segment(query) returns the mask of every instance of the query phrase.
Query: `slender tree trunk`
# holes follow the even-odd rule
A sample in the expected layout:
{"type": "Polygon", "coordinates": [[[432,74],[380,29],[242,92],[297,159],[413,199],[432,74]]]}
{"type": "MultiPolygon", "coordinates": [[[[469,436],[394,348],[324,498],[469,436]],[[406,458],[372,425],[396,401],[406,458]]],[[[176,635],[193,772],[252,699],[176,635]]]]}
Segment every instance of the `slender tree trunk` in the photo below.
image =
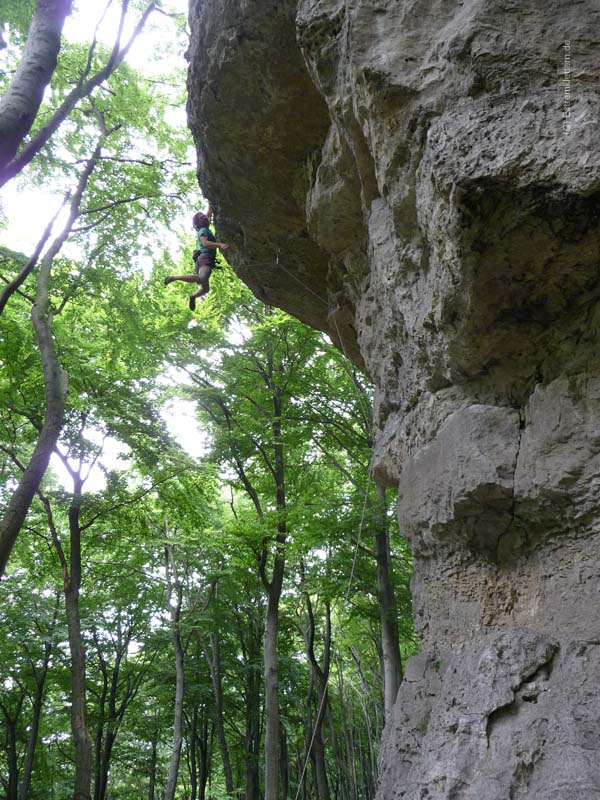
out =
{"type": "MultiPolygon", "coordinates": [[[[174,800],[183,740],[183,712],[184,686],[184,655],[179,626],[182,603],[182,590],[178,575],[174,554],[173,545],[167,544],[165,548],[165,563],[167,578],[167,602],[171,617],[173,642],[175,658],[176,689],[175,698],[173,736],[173,747],[163,796],[163,800],[174,800]],[[175,604],[171,603],[173,595],[175,595],[175,604]]],[[[168,528],[165,532],[168,539],[168,528]]]]}
{"type": "Polygon", "coordinates": [[[189,800],[197,800],[198,786],[198,772],[196,754],[196,744],[198,724],[198,707],[195,705],[193,710],[189,736],[189,743],[188,747],[189,759],[190,791],[190,796],[189,800]]]}
{"type": "Polygon", "coordinates": [[[376,759],[374,755],[372,725],[369,710],[373,710],[377,711],[378,704],[375,699],[366,679],[360,657],[360,652],[350,646],[349,650],[355,663],[359,677],[362,691],[360,702],[363,713],[369,745],[370,763],[372,775],[376,775],[376,759]]]}
{"type": "Polygon", "coordinates": [[[198,800],[205,800],[206,796],[206,789],[209,776],[209,763],[208,759],[209,745],[209,735],[208,714],[205,708],[204,713],[204,718],[202,730],[202,735],[197,737],[199,760],[198,785],[198,800]]]}
{"type": "Polygon", "coordinates": [[[337,784],[335,794],[335,798],[347,798],[348,795],[347,786],[345,765],[338,738],[338,733],[333,718],[330,706],[327,711],[327,716],[330,739],[335,761],[336,767],[337,784]]]}
{"type": "Polygon", "coordinates": [[[385,499],[385,490],[378,486],[378,528],[376,533],[377,593],[381,624],[381,633],[384,689],[384,713],[386,722],[390,719],[402,677],[402,666],[399,645],[399,637],[397,615],[397,605],[393,585],[389,541],[389,528],[387,518],[385,499]]]}
{"type": "Polygon", "coordinates": [[[3,782],[6,788],[6,800],[17,800],[17,796],[19,777],[16,730],[17,722],[19,716],[23,698],[23,696],[18,705],[17,711],[14,716],[9,714],[8,710],[3,707],[5,726],[5,744],[8,773],[7,779],[3,777],[3,782]]]}
{"type": "Polygon", "coordinates": [[[316,733],[312,748],[316,790],[320,800],[324,800],[329,798],[329,786],[326,768],[325,751],[322,729],[322,718],[318,725],[318,729],[316,733]]]}
{"type": "Polygon", "coordinates": [[[92,746],[86,723],[85,701],[86,697],[85,684],[85,654],[82,641],[78,605],[78,595],[70,589],[66,595],[66,605],[69,641],[71,654],[72,691],[71,724],[75,749],[75,769],[74,800],[89,800],[90,796],[92,757],[92,746]]]}
{"type": "Polygon", "coordinates": [[[227,793],[232,796],[234,792],[234,785],[230,757],[225,733],[224,720],[223,695],[221,668],[220,639],[218,632],[210,636],[212,656],[205,647],[205,655],[211,674],[215,707],[215,715],[219,745],[220,750],[227,793]]]}
{"type": "Polygon", "coordinates": [[[15,155],[21,142],[31,129],[44,94],[56,66],[61,40],[61,33],[65,19],[71,10],[71,0],[38,0],[20,63],[8,87],[0,99],[0,169],[4,167],[15,155]]]}
{"type": "Polygon", "coordinates": [[[152,747],[151,751],[149,783],[148,796],[148,800],[155,800],[156,777],[157,773],[157,754],[158,732],[157,730],[152,740],[152,747]]]}
{"type": "MultiPolygon", "coordinates": [[[[264,642],[265,740],[265,775],[264,800],[279,800],[280,727],[278,681],[278,660],[277,645],[279,621],[279,605],[285,568],[285,546],[287,533],[286,518],[285,468],[282,438],[282,397],[280,392],[271,382],[273,405],[272,429],[274,444],[274,462],[275,496],[278,515],[277,531],[272,579],[268,581],[265,570],[267,554],[264,550],[260,565],[261,576],[267,595],[264,642]]],[[[271,363],[270,370],[271,379],[273,374],[271,363]]]]}
{"type": "Polygon", "coordinates": [[[100,143],[84,168],[71,203],[70,215],[63,230],[53,241],[41,262],[36,291],[36,300],[32,309],[32,319],[42,364],[45,390],[45,419],[31,457],[0,521],[0,578],[3,574],[11,552],[45,472],[62,428],[64,417],[68,386],[68,379],[59,362],[54,343],[49,298],[49,286],[52,263],[67,238],[78,215],[81,202],[86,186],[101,153],[100,143]]]}
{"type": "Polygon", "coordinates": [[[48,283],[50,264],[46,256],[42,262],[38,284],[38,292],[36,302],[33,307],[32,315],[42,362],[45,386],[46,412],[44,424],[41,430],[30,460],[25,469],[17,487],[10,499],[0,525],[0,577],[4,572],[12,549],[23,524],[34,496],[44,475],[62,427],[67,393],[68,380],[58,361],[53,341],[48,295],[48,283]]]}
{"type": "Polygon", "coordinates": [[[114,720],[109,719],[107,726],[107,730],[104,739],[100,773],[100,787],[99,800],[106,800],[108,789],[108,782],[112,753],[116,736],[115,724],[114,720]]]}
{"type": "MultiPolygon", "coordinates": [[[[280,729],[278,693],[278,660],[277,649],[279,601],[279,594],[273,591],[268,593],[264,641],[265,724],[265,800],[278,800],[279,780],[278,771],[279,763],[280,729]]],[[[283,562],[279,566],[279,571],[283,572],[283,562]]]]}
{"type": "Polygon", "coordinates": [[[352,721],[349,717],[345,700],[345,690],[343,677],[342,664],[340,659],[337,660],[338,671],[339,693],[339,699],[341,715],[341,721],[346,753],[347,774],[349,786],[349,794],[350,800],[358,800],[358,791],[356,775],[356,771],[354,747],[352,732],[352,721]]]}
{"type": "Polygon", "coordinates": [[[129,704],[135,696],[140,683],[127,674],[120,691],[120,682],[122,665],[127,653],[133,631],[131,624],[123,630],[120,618],[113,629],[113,640],[115,644],[115,658],[110,670],[110,682],[109,678],[109,663],[103,654],[101,643],[95,633],[94,636],[99,664],[103,679],[103,685],[100,697],[95,750],[95,771],[94,800],[107,800],[109,773],[114,745],[122,719],[129,704]]]}
{"type": "Polygon", "coordinates": [[[73,800],[90,800],[91,794],[90,790],[92,773],[92,741],[87,727],[86,716],[86,656],[81,628],[79,602],[82,574],[80,511],[81,509],[83,480],[81,476],[82,462],[77,471],[65,460],[65,464],[73,481],[73,493],[68,513],[70,548],[69,562],[68,563],[55,525],[50,502],[38,491],[39,496],[46,510],[51,535],[62,568],[68,636],[71,664],[71,727],[75,752],[75,768],[73,800]]]}
{"type": "Polygon", "coordinates": [[[297,768],[298,782],[302,781],[301,782],[300,791],[300,795],[302,800],[306,800],[307,796],[306,776],[306,772],[304,770],[304,765],[301,753],[298,750],[296,760],[297,764],[297,768]]]}
{"type": "Polygon", "coordinates": [[[17,754],[16,741],[16,735],[14,726],[11,726],[7,732],[8,744],[7,754],[8,768],[8,785],[7,800],[17,800],[18,779],[19,775],[17,754]]]}
{"type": "Polygon", "coordinates": [[[103,742],[106,718],[106,700],[108,692],[108,680],[104,662],[99,652],[102,675],[102,690],[98,702],[98,717],[96,725],[96,729],[94,754],[94,800],[100,800],[102,789],[102,779],[101,775],[102,771],[101,764],[103,748],[103,742]]]}
{"type": "Polygon", "coordinates": [[[89,800],[92,769],[92,743],[86,723],[86,657],[81,628],[79,605],[79,596],[81,584],[81,532],[79,520],[82,497],[82,479],[77,475],[74,481],[74,493],[69,512],[70,548],[70,576],[65,588],[66,611],[71,660],[72,693],[71,724],[75,749],[75,779],[73,800],[89,800]]]}
{"type": "Polygon", "coordinates": [[[245,754],[245,800],[259,800],[260,785],[259,778],[260,724],[260,680],[257,666],[257,662],[260,652],[260,629],[258,621],[254,617],[251,621],[246,661],[246,691],[245,695],[246,707],[245,754]]]}
{"type": "MultiPolygon", "coordinates": [[[[47,641],[44,645],[44,657],[41,669],[36,677],[36,686],[33,704],[33,716],[29,735],[26,755],[23,768],[23,775],[19,789],[19,800],[27,800],[30,788],[39,731],[39,727],[43,705],[43,700],[45,683],[50,661],[52,646],[51,642],[47,641]]],[[[58,597],[57,602],[56,611],[58,611],[58,597]]]]}
{"type": "Polygon", "coordinates": [[[262,630],[263,626],[260,609],[255,609],[242,619],[241,615],[236,615],[238,621],[237,629],[240,646],[244,661],[245,683],[244,701],[245,715],[244,758],[243,770],[244,800],[259,800],[259,787],[260,717],[260,674],[259,661],[261,653],[262,630]]]}
{"type": "Polygon", "coordinates": [[[197,705],[193,712],[190,733],[189,762],[190,784],[191,793],[189,800],[205,800],[206,786],[208,776],[207,769],[208,765],[207,760],[209,731],[208,726],[208,715],[206,707],[202,706],[202,714],[200,714],[197,705]]]}
{"type": "Polygon", "coordinates": [[[358,744],[359,761],[361,766],[362,788],[362,797],[366,800],[370,800],[372,794],[371,790],[372,784],[370,773],[370,767],[368,761],[368,757],[365,751],[362,738],[359,731],[357,729],[355,739],[357,740],[358,744]]]}
{"type": "MultiPolygon", "coordinates": [[[[311,685],[316,686],[316,698],[317,706],[314,726],[309,722],[309,754],[311,759],[317,796],[321,800],[329,800],[329,787],[326,767],[324,737],[324,724],[327,712],[328,698],[328,686],[331,652],[331,614],[329,602],[325,602],[325,630],[321,665],[317,659],[314,647],[316,631],[316,625],[311,595],[306,586],[305,565],[301,559],[300,566],[300,571],[307,617],[307,624],[303,632],[311,675],[311,685]]],[[[309,720],[311,717],[309,705],[309,720]]],[[[312,700],[309,696],[309,704],[312,700]]]]}
{"type": "Polygon", "coordinates": [[[285,729],[281,729],[280,763],[281,792],[280,797],[284,798],[288,798],[289,794],[289,770],[288,747],[288,741],[285,729]]]}
{"type": "Polygon", "coordinates": [[[368,750],[368,761],[366,763],[368,767],[368,773],[365,769],[365,774],[368,774],[370,786],[374,786],[374,776],[376,777],[377,773],[376,762],[372,732],[372,727],[366,702],[363,700],[361,704],[365,721],[365,727],[367,736],[368,750]]]}

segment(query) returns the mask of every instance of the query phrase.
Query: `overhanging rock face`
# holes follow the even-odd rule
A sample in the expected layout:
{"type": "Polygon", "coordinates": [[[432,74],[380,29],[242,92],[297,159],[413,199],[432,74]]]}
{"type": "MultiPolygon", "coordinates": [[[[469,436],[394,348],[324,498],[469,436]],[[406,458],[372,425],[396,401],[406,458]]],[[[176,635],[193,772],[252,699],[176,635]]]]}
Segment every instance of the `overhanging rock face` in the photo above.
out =
{"type": "Polygon", "coordinates": [[[235,244],[234,266],[258,296],[329,332],[355,362],[365,367],[376,385],[374,473],[380,481],[399,487],[399,519],[415,553],[414,609],[422,653],[409,664],[393,718],[388,721],[381,754],[379,799],[477,800],[594,798],[600,795],[600,449],[600,67],[596,45],[600,8],[594,0],[571,1],[410,0],[311,0],[277,3],[204,0],[191,4],[189,121],[198,147],[200,184],[217,208],[220,235],[235,244]]]}

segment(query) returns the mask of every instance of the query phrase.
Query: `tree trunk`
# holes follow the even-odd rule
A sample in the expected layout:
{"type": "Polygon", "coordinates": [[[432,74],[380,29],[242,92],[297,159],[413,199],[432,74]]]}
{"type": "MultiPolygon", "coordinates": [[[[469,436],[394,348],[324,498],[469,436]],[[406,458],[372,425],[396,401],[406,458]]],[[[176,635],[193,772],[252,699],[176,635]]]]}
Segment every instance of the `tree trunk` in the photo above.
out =
{"type": "Polygon", "coordinates": [[[19,773],[16,738],[17,721],[19,716],[23,698],[23,694],[13,717],[9,714],[8,709],[3,707],[5,726],[5,739],[6,759],[8,770],[8,774],[7,778],[3,777],[3,781],[6,791],[5,800],[17,800],[19,773]]]}
{"type": "Polygon", "coordinates": [[[329,786],[326,768],[325,751],[322,730],[322,720],[318,724],[318,730],[315,736],[312,750],[316,789],[319,800],[329,799],[329,786]]]}
{"type": "Polygon", "coordinates": [[[335,797],[347,798],[348,794],[345,765],[343,756],[341,752],[338,737],[338,733],[333,718],[330,706],[327,711],[327,717],[330,740],[336,766],[336,780],[335,797]]]}
{"type": "Polygon", "coordinates": [[[259,664],[263,625],[261,607],[250,609],[245,616],[236,613],[238,639],[244,661],[245,687],[244,695],[245,721],[243,781],[245,787],[244,800],[259,800],[259,787],[260,717],[260,668],[259,664]]]}
{"type": "Polygon", "coordinates": [[[260,632],[257,621],[253,619],[247,654],[246,671],[246,696],[245,767],[245,800],[259,800],[260,789],[259,772],[260,728],[260,680],[257,670],[256,661],[260,652],[260,632]]]}
{"type": "MultiPolygon", "coordinates": [[[[173,645],[174,645],[176,685],[173,734],[173,747],[163,796],[163,800],[174,800],[177,782],[183,738],[184,663],[184,655],[179,626],[182,603],[182,590],[178,575],[174,554],[173,545],[167,544],[165,548],[165,562],[167,581],[167,604],[171,614],[173,645]],[[175,605],[170,601],[175,593],[175,605]]],[[[168,539],[168,528],[165,533],[168,539]]]]}
{"type": "Polygon", "coordinates": [[[339,691],[339,698],[341,717],[341,722],[346,752],[347,775],[349,787],[349,794],[350,800],[358,800],[358,791],[356,773],[354,746],[352,732],[352,721],[348,714],[345,699],[345,690],[343,678],[342,664],[340,658],[337,659],[339,691]]]}
{"type": "Polygon", "coordinates": [[[288,744],[287,735],[285,729],[280,728],[281,732],[280,761],[280,771],[281,789],[280,798],[289,798],[289,771],[288,744]]]}
{"type": "Polygon", "coordinates": [[[193,710],[189,736],[188,751],[189,774],[190,778],[190,796],[189,800],[197,800],[198,786],[198,776],[196,758],[196,744],[198,724],[198,707],[195,705],[193,710]]]}
{"type": "Polygon", "coordinates": [[[331,652],[331,612],[329,602],[325,602],[325,630],[321,663],[317,659],[314,647],[316,628],[313,606],[310,593],[306,585],[305,567],[303,559],[300,563],[300,572],[307,617],[307,624],[303,631],[306,649],[311,675],[311,685],[315,686],[317,690],[316,702],[317,706],[314,726],[311,722],[310,706],[312,699],[312,692],[309,693],[309,708],[308,753],[311,759],[317,797],[321,800],[329,800],[329,789],[325,757],[324,732],[324,722],[327,714],[328,696],[328,686],[331,652]]]}
{"type": "Polygon", "coordinates": [[[384,711],[385,721],[389,720],[393,709],[402,677],[402,666],[399,645],[399,637],[397,617],[397,607],[393,585],[389,541],[389,529],[385,501],[385,490],[378,486],[378,528],[376,532],[377,592],[381,625],[381,634],[384,690],[384,711]]]}
{"type": "Polygon", "coordinates": [[[2,576],[18,534],[24,522],[35,494],[38,490],[62,428],[64,417],[68,386],[68,379],[59,362],[54,343],[49,298],[49,286],[52,263],[67,238],[78,215],[81,202],[86,186],[101,153],[101,148],[99,144],[82,172],[71,205],[69,217],[62,232],[55,238],[41,262],[36,291],[36,300],[32,309],[32,318],[43,369],[45,392],[45,419],[32,455],[0,521],[0,577],[2,576]]]}
{"type": "Polygon", "coordinates": [[[92,742],[87,728],[86,717],[86,655],[82,636],[79,606],[79,595],[81,584],[81,532],[79,520],[82,484],[81,478],[77,476],[74,481],[74,493],[69,512],[70,548],[70,575],[65,588],[66,611],[71,661],[72,691],[71,724],[75,749],[75,779],[73,800],[89,800],[91,795],[90,791],[92,768],[92,742]]]}
{"type": "MultiPolygon", "coordinates": [[[[264,795],[266,800],[278,800],[279,780],[278,771],[279,763],[280,729],[278,693],[278,666],[277,647],[279,600],[279,595],[270,590],[268,594],[264,639],[264,673],[265,695],[264,705],[265,713],[265,780],[264,795]]],[[[283,570],[282,564],[279,571],[283,570]]]]}
{"type": "MultiPolygon", "coordinates": [[[[374,755],[372,724],[369,712],[374,710],[377,720],[377,709],[379,704],[375,699],[366,679],[362,665],[359,651],[350,646],[349,651],[355,663],[359,677],[362,692],[360,698],[360,702],[365,722],[365,726],[369,744],[370,765],[372,774],[376,776],[376,759],[374,755]]],[[[379,730],[377,726],[377,735],[376,740],[379,741],[379,730]]]]}
{"type": "Polygon", "coordinates": [[[199,760],[198,783],[198,800],[205,800],[206,796],[206,791],[209,775],[209,762],[208,758],[209,746],[209,736],[208,715],[206,709],[204,711],[204,719],[202,731],[202,735],[197,737],[199,760]]]}
{"type": "Polygon", "coordinates": [[[210,671],[212,680],[215,705],[215,714],[218,738],[221,755],[227,794],[232,796],[234,792],[234,785],[230,757],[225,734],[224,721],[223,696],[221,669],[220,642],[219,634],[210,634],[212,656],[211,657],[205,647],[205,654],[210,671]]]}
{"type": "Polygon", "coordinates": [[[149,789],[148,790],[148,800],[155,800],[156,777],[157,771],[157,754],[158,732],[157,730],[152,740],[152,744],[150,764],[149,789]]]}
{"type": "Polygon", "coordinates": [[[0,171],[13,158],[25,136],[29,133],[56,65],[61,42],[61,33],[65,19],[71,10],[71,0],[38,0],[19,65],[8,87],[0,99],[0,171]]]}
{"type": "MultiPolygon", "coordinates": [[[[279,800],[279,790],[280,728],[278,684],[278,661],[277,646],[279,619],[279,605],[285,568],[286,512],[285,471],[282,437],[282,397],[280,391],[271,382],[273,406],[272,428],[274,445],[274,461],[273,474],[275,482],[275,496],[278,515],[277,532],[272,577],[270,581],[266,577],[265,567],[267,558],[266,548],[261,558],[260,567],[261,577],[267,593],[267,604],[265,624],[264,645],[265,775],[264,800],[279,800]]],[[[272,379],[273,369],[269,353],[270,377],[272,379]]]]}
{"type": "Polygon", "coordinates": [[[86,717],[86,655],[82,635],[79,608],[79,596],[81,585],[81,534],[80,517],[83,481],[81,477],[82,462],[76,471],[65,458],[64,462],[73,480],[73,493],[68,513],[70,546],[70,556],[68,564],[55,524],[50,503],[38,490],[39,496],[46,510],[51,536],[62,568],[69,645],[71,664],[71,727],[75,752],[75,770],[73,800],[90,800],[91,794],[90,790],[92,773],[92,741],[87,728],[86,717]]]}
{"type": "Polygon", "coordinates": [[[109,679],[109,662],[103,655],[101,643],[94,632],[98,659],[103,681],[102,691],[100,696],[95,751],[95,779],[94,800],[106,800],[108,789],[108,783],[112,754],[119,727],[127,708],[137,693],[140,681],[133,679],[127,674],[120,688],[121,671],[123,662],[126,658],[134,627],[130,624],[123,630],[120,618],[113,627],[112,636],[115,652],[114,662],[110,668],[110,683],[109,679]]]}
{"type": "MultiPolygon", "coordinates": [[[[54,345],[51,328],[51,320],[48,308],[48,293],[47,280],[40,286],[38,282],[38,296],[32,311],[32,315],[43,366],[46,401],[46,412],[44,424],[41,430],[33,452],[16,489],[12,495],[0,524],[0,577],[2,576],[18,534],[24,522],[34,496],[44,475],[62,427],[67,393],[67,377],[59,364],[54,345]]],[[[41,278],[45,267],[49,273],[50,266],[45,258],[42,263],[41,278]]]]}
{"type": "Polygon", "coordinates": [[[101,763],[100,766],[100,775],[99,800],[106,800],[108,788],[108,782],[112,753],[116,737],[115,724],[113,720],[109,719],[106,733],[104,737],[101,763]]]}
{"type": "MultiPolygon", "coordinates": [[[[43,705],[43,699],[45,683],[50,661],[52,649],[52,645],[50,641],[46,641],[44,645],[44,657],[41,669],[38,675],[36,675],[36,686],[33,704],[33,716],[29,735],[26,755],[23,768],[23,775],[19,790],[19,800],[27,800],[29,792],[38,737],[39,727],[43,705]]],[[[56,615],[58,611],[58,594],[57,597],[57,604],[55,608],[55,616],[54,623],[56,623],[56,615]]]]}
{"type": "Polygon", "coordinates": [[[106,717],[106,700],[108,692],[108,678],[106,670],[106,666],[100,654],[98,652],[102,674],[102,689],[98,701],[98,717],[96,725],[94,768],[94,800],[100,800],[102,789],[102,768],[101,764],[103,749],[103,742],[106,717]]]}

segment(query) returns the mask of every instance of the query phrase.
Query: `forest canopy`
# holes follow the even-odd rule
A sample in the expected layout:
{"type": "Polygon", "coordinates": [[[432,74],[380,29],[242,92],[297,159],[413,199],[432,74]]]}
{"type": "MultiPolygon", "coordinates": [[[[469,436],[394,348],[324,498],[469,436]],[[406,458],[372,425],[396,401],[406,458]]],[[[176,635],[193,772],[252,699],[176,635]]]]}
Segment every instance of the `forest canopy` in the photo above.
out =
{"type": "Polygon", "coordinates": [[[164,277],[192,271],[192,214],[206,205],[196,183],[193,145],[185,123],[186,9],[180,5],[114,0],[90,13],[82,1],[1,2],[0,201],[0,630],[0,798],[154,799],[372,798],[375,792],[378,742],[401,680],[402,660],[416,648],[410,618],[410,555],[393,519],[393,498],[370,480],[371,386],[326,337],[253,297],[221,255],[209,295],[190,312],[184,285],[164,286],[164,277]],[[27,95],[18,84],[41,57],[46,71],[27,95]],[[28,119],[18,131],[14,121],[14,97],[27,97],[28,119]]]}

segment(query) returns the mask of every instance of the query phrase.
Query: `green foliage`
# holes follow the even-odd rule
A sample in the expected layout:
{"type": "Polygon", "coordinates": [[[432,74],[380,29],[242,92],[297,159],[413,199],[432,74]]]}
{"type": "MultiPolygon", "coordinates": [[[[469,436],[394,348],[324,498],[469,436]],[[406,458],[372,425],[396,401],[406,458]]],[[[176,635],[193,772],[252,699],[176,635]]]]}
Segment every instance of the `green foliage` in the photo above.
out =
{"type": "Polygon", "coordinates": [[[18,40],[25,40],[37,0],[1,0],[0,5],[0,20],[18,40]]]}
{"type": "MultiPolygon", "coordinates": [[[[217,641],[221,660],[225,733],[236,786],[243,787],[248,764],[263,757],[248,744],[253,723],[261,738],[264,696],[262,650],[266,598],[258,567],[263,554],[271,567],[277,536],[285,526],[286,573],[280,608],[279,656],[282,727],[288,755],[290,791],[295,791],[317,707],[306,648],[307,596],[314,610],[316,659],[323,659],[327,607],[331,608],[333,633],[326,768],[347,794],[349,775],[342,736],[347,729],[357,743],[355,766],[365,799],[373,787],[377,740],[383,724],[379,616],[373,540],[381,521],[377,492],[368,475],[371,440],[370,388],[321,334],[256,301],[227,264],[211,277],[211,292],[191,318],[187,305],[189,286],[163,284],[164,275],[190,272],[193,235],[188,225],[198,199],[187,131],[169,122],[172,103],[183,103],[181,75],[143,76],[124,63],[90,101],[82,102],[26,174],[27,185],[51,186],[55,195],[75,186],[84,163],[102,138],[102,155],[85,192],[81,214],[65,248],[52,267],[50,290],[53,331],[59,361],[70,378],[66,414],[56,457],[41,487],[56,528],[50,532],[47,508],[36,498],[0,589],[0,708],[6,708],[2,733],[14,732],[15,763],[21,777],[34,711],[33,696],[47,644],[50,648],[30,797],[72,797],[74,751],[68,714],[72,685],[58,541],[68,561],[73,472],[84,478],[80,512],[83,575],[79,603],[87,665],[87,722],[99,760],[110,732],[115,736],[110,758],[110,798],[145,797],[154,778],[158,797],[171,751],[174,690],[173,625],[167,604],[164,553],[168,528],[184,596],[178,629],[185,647],[184,755],[179,776],[179,797],[191,797],[191,778],[201,779],[200,763],[204,747],[213,798],[226,798],[210,660],[217,641]],[[184,402],[193,405],[205,442],[200,452],[182,446],[173,417],[184,402]],[[278,456],[284,462],[285,504],[274,474],[278,456]]],[[[5,503],[33,449],[45,413],[44,382],[31,321],[36,272],[10,300],[0,320],[0,500],[5,503]]],[[[403,657],[416,650],[410,615],[410,554],[397,529],[389,496],[388,517],[403,657]]],[[[86,65],[88,47],[66,42],[38,126],[56,108],[86,65]]],[[[26,261],[27,255],[0,247],[0,275],[10,281],[26,261]]],[[[9,736],[0,737],[0,783],[11,775],[9,736]]],[[[18,24],[18,4],[10,4],[15,30],[25,30],[28,10],[18,24]]],[[[97,47],[95,65],[105,63],[107,49],[97,47]]]]}

